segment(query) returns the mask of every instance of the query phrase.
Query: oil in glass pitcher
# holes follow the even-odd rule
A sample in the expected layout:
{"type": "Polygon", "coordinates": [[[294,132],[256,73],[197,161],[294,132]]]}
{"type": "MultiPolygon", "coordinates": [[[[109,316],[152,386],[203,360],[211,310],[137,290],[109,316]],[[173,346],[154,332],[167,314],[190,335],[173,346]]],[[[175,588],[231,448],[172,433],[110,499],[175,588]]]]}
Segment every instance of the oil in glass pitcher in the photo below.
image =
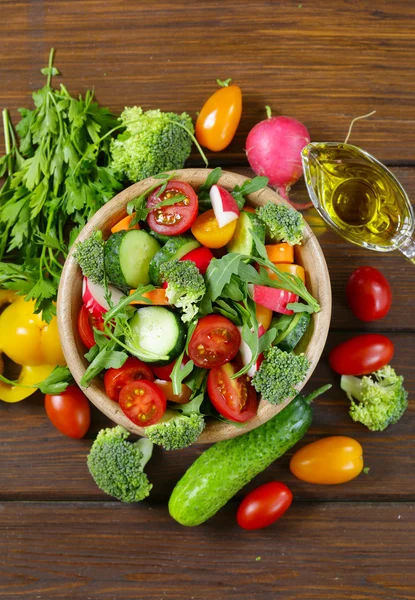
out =
{"type": "Polygon", "coordinates": [[[350,242],[377,251],[386,252],[398,249],[404,254],[406,258],[415,264],[415,242],[412,238],[415,225],[413,209],[404,190],[396,178],[382,163],[366,152],[349,143],[310,143],[301,151],[306,184],[312,202],[323,219],[339,234],[350,242]]]}

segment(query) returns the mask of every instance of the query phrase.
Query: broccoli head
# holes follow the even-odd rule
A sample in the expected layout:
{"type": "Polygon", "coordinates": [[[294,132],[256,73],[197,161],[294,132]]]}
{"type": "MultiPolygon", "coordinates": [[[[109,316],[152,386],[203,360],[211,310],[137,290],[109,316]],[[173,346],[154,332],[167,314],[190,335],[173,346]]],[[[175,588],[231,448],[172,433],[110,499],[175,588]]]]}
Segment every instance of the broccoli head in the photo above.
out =
{"type": "Polygon", "coordinates": [[[367,376],[360,378],[352,376],[341,376],[341,387],[347,394],[351,402],[349,413],[353,420],[361,423],[373,431],[382,431],[392,424],[396,423],[402,416],[408,406],[408,394],[403,386],[404,380],[402,376],[397,375],[394,369],[388,365],[367,376]]]}
{"type": "Polygon", "coordinates": [[[188,322],[192,320],[198,312],[198,308],[197,304],[201,301],[206,291],[205,282],[194,262],[188,260],[182,261],[175,259],[162,263],[160,271],[163,281],[167,282],[166,294],[168,299],[171,304],[184,311],[181,318],[183,322],[188,322]]]}
{"type": "Polygon", "coordinates": [[[186,404],[180,405],[179,410],[167,410],[160,421],[153,425],[146,427],[146,433],[148,437],[153,443],[161,446],[167,450],[171,450],[180,449],[189,446],[195,442],[205,428],[205,422],[204,417],[200,412],[200,406],[203,400],[203,394],[197,396],[193,400],[186,404]]]}
{"type": "Polygon", "coordinates": [[[182,168],[191,151],[194,129],[191,117],[185,112],[180,115],[170,112],[163,112],[159,110],[150,110],[145,112],[139,107],[133,107],[124,109],[119,120],[127,128],[117,139],[112,140],[110,149],[112,158],[111,166],[117,174],[123,175],[132,181],[137,181],[154,175],[163,172],[182,168]]]}
{"type": "Polygon", "coordinates": [[[87,459],[88,468],[98,487],[106,493],[123,502],[129,503],[141,501],[149,495],[152,486],[143,470],[146,464],[151,457],[153,448],[153,443],[145,437],[133,443],[127,441],[130,433],[119,425],[115,427],[101,430],[93,444],[87,459]]]}
{"type": "Polygon", "coordinates": [[[256,212],[258,216],[265,226],[268,239],[275,241],[279,241],[286,242],[291,245],[300,244],[303,236],[304,222],[303,216],[298,211],[283,204],[276,204],[270,202],[258,208],[256,212]]]}
{"type": "Polygon", "coordinates": [[[297,394],[297,390],[293,387],[300,383],[305,377],[309,368],[309,361],[303,354],[297,355],[291,352],[290,353],[283,351],[276,347],[272,347],[267,351],[263,353],[265,357],[259,369],[253,376],[252,383],[257,392],[266,400],[272,404],[279,404],[297,394]]]}
{"type": "Polygon", "coordinates": [[[83,274],[94,283],[102,283],[104,279],[104,249],[105,243],[103,239],[101,231],[97,231],[84,241],[77,244],[74,253],[74,257],[81,269],[83,274]]]}

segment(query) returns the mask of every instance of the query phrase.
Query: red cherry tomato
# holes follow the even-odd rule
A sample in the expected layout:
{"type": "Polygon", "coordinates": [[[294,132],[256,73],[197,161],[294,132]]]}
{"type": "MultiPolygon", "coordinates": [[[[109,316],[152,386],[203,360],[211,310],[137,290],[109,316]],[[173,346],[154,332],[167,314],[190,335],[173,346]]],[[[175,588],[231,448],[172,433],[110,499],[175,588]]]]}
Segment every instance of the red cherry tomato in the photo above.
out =
{"type": "Polygon", "coordinates": [[[90,406],[87,398],[76,385],[71,385],[63,392],[51,395],[45,394],[45,406],[46,412],[51,422],[60,432],[69,437],[79,439],[83,437],[89,429],[90,423],[90,406]]]}
{"type": "Polygon", "coordinates": [[[368,266],[362,266],[355,270],[349,278],[346,288],[347,301],[352,311],[356,317],[363,321],[368,322],[380,319],[387,315],[391,307],[392,299],[392,293],[389,283],[382,273],[375,268],[368,266]]]}
{"type": "Polygon", "coordinates": [[[104,377],[104,383],[107,396],[112,400],[118,402],[121,389],[127,384],[137,380],[144,379],[152,381],[154,380],[154,376],[149,366],[144,363],[137,358],[133,357],[129,357],[126,361],[123,366],[117,369],[113,368],[106,370],[104,377]]]}
{"type": "Polygon", "coordinates": [[[83,344],[86,348],[91,349],[95,344],[93,329],[94,327],[102,331],[104,327],[103,325],[104,321],[103,321],[102,317],[94,317],[83,304],[78,315],[78,329],[79,335],[83,344]]]}
{"type": "Polygon", "coordinates": [[[240,368],[231,363],[226,363],[220,367],[212,368],[209,373],[208,377],[207,388],[209,397],[213,405],[220,414],[226,418],[238,422],[245,422],[251,419],[256,415],[258,407],[258,400],[256,392],[250,382],[250,378],[245,374],[233,380],[232,377],[240,368]]]}
{"type": "Polygon", "coordinates": [[[293,497],[289,488],[281,482],[271,482],[260,486],[248,494],[242,501],[238,508],[237,515],[237,523],[242,529],[253,530],[263,528],[272,524],[280,518],[287,510],[291,505],[293,497]]]}
{"type": "Polygon", "coordinates": [[[157,194],[159,188],[152,193],[147,202],[147,208],[154,209],[148,214],[147,221],[150,228],[157,233],[165,235],[175,236],[181,234],[189,229],[197,218],[198,210],[198,198],[192,187],[188,183],[177,181],[169,181],[165,190],[159,197],[157,194]],[[183,195],[187,198],[176,204],[157,209],[157,205],[162,201],[167,200],[179,195],[183,195]]]}
{"type": "Polygon", "coordinates": [[[200,319],[192,336],[189,344],[188,351],[189,356],[198,367],[206,368],[219,367],[233,359],[236,355],[239,349],[241,342],[241,336],[236,326],[228,318],[215,314],[210,314],[200,319]]]}
{"type": "Polygon", "coordinates": [[[213,255],[210,249],[206,247],[202,246],[191,251],[180,259],[181,261],[188,260],[193,261],[196,265],[200,273],[203,275],[205,274],[210,263],[213,257],[213,255]]]}
{"type": "Polygon", "coordinates": [[[124,413],[134,424],[144,427],[157,423],[163,415],[166,409],[166,396],[158,386],[151,381],[141,379],[127,384],[121,389],[119,397],[119,404],[124,413]]]}
{"type": "Polygon", "coordinates": [[[331,368],[336,372],[342,375],[364,375],[369,374],[381,368],[390,362],[394,353],[394,346],[391,340],[385,336],[380,334],[363,334],[352,338],[338,345],[330,352],[329,359],[331,368]]]}
{"type": "MultiPolygon", "coordinates": [[[[176,359],[170,363],[166,365],[162,366],[155,366],[151,365],[151,369],[154,375],[157,379],[167,381],[172,381],[170,376],[176,362],[176,359]]],[[[189,356],[185,355],[182,362],[182,368],[189,360],[189,356]]]]}

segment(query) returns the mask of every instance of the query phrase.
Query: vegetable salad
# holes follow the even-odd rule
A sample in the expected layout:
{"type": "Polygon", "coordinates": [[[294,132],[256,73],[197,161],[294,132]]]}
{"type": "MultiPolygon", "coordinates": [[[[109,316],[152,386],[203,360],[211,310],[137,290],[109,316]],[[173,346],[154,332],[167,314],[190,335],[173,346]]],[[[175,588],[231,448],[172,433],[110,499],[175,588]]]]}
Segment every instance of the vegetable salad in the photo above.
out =
{"type": "Polygon", "coordinates": [[[146,427],[146,434],[155,443],[167,449],[178,449],[192,444],[204,429],[207,415],[241,425],[256,416],[260,396],[275,405],[295,396],[295,388],[306,376],[310,364],[305,355],[295,353],[295,348],[306,331],[313,312],[319,310],[319,305],[306,289],[304,269],[294,263],[294,246],[302,241],[304,223],[302,215],[290,207],[269,203],[255,210],[245,206],[246,195],[265,186],[266,178],[255,178],[230,192],[218,184],[222,171],[218,168],[209,174],[205,183],[197,191],[187,183],[175,180],[173,174],[157,176],[157,183],[127,206],[128,216],[113,227],[111,235],[105,242],[100,231],[76,245],[74,255],[84,273],[83,302],[78,321],[79,334],[88,351],[86,357],[90,363],[81,382],[87,387],[93,378],[102,373],[107,394],[136,425],[146,427]]]}

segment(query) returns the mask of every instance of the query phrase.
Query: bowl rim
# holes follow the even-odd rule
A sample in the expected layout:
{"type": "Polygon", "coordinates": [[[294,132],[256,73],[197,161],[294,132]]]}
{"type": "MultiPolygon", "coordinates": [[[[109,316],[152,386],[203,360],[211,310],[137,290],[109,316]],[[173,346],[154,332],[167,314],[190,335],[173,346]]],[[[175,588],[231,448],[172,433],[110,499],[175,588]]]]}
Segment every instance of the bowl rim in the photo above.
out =
{"type": "MultiPolygon", "coordinates": [[[[77,316],[82,302],[80,290],[82,283],[81,271],[73,256],[74,249],[77,243],[83,241],[97,230],[102,230],[105,237],[112,226],[125,216],[127,203],[137,197],[151,186],[160,181],[151,177],[127,187],[104,205],[88,222],[79,234],[69,253],[63,269],[58,292],[57,307],[57,316],[60,339],[67,364],[78,386],[87,363],[84,357],[85,349],[79,338],[77,327],[77,316]]],[[[332,304],[330,278],[324,255],[319,243],[310,227],[306,222],[302,245],[297,249],[302,262],[312,256],[314,269],[307,274],[309,278],[308,284],[313,288],[313,293],[317,296],[321,309],[318,313],[313,313],[311,332],[304,351],[310,361],[310,367],[306,377],[297,387],[298,391],[302,389],[313,373],[323,351],[329,330],[332,304]]],[[[211,443],[238,436],[259,426],[281,411],[291,400],[291,398],[278,405],[272,405],[261,398],[257,415],[242,428],[222,421],[209,420],[205,429],[195,444],[211,443]]],[[[96,377],[87,389],[80,387],[92,403],[115,423],[121,425],[134,434],[145,437],[145,429],[137,426],[126,417],[118,405],[106,396],[102,380],[96,377]]],[[[189,168],[175,171],[175,179],[188,182],[197,189],[206,179],[212,169],[189,168]]],[[[256,205],[262,205],[269,201],[290,206],[288,202],[268,187],[247,196],[247,202],[256,205]]],[[[218,183],[229,190],[249,179],[247,176],[224,170],[218,183]]]]}

